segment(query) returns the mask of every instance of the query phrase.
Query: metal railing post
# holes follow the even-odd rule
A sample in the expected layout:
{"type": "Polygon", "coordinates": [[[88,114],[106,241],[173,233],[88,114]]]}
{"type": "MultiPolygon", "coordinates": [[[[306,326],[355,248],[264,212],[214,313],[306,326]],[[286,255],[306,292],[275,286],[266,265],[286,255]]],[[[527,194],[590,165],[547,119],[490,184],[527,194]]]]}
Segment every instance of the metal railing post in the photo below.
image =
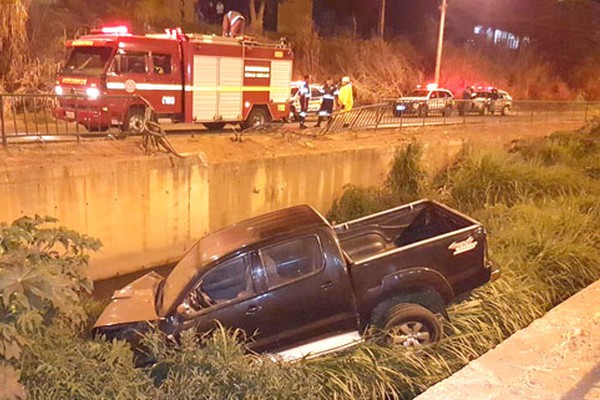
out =
{"type": "Polygon", "coordinates": [[[0,128],[2,136],[2,144],[5,148],[8,145],[7,140],[5,127],[4,110],[4,96],[0,94],[0,128]]]}
{"type": "MultiPolygon", "coordinates": [[[[75,117],[75,132],[78,143],[80,140],[80,134],[79,129],[80,131],[79,124],[79,97],[75,97],[75,109],[74,113],[75,117]]],[[[69,133],[68,131],[66,132],[69,133]]],[[[68,126],[67,129],[68,130],[68,126]]]]}
{"type": "Polygon", "coordinates": [[[587,122],[588,120],[589,103],[589,102],[586,101],[585,104],[584,118],[584,122],[587,122]]]}

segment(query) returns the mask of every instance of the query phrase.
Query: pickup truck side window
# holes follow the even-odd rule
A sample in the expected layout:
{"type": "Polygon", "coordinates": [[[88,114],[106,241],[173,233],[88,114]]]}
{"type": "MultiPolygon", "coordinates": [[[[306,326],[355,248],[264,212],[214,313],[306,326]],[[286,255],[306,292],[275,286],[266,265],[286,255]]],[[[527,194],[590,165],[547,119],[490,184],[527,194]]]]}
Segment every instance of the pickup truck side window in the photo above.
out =
{"type": "Polygon", "coordinates": [[[247,297],[251,295],[252,291],[250,275],[250,270],[246,256],[235,258],[225,262],[211,270],[203,276],[201,285],[199,289],[204,292],[217,304],[227,302],[234,299],[247,297]]]}
{"type": "Polygon", "coordinates": [[[323,266],[324,262],[322,254],[322,250],[317,236],[310,236],[283,243],[261,250],[260,254],[265,271],[268,289],[283,285],[319,271],[323,266]]]}

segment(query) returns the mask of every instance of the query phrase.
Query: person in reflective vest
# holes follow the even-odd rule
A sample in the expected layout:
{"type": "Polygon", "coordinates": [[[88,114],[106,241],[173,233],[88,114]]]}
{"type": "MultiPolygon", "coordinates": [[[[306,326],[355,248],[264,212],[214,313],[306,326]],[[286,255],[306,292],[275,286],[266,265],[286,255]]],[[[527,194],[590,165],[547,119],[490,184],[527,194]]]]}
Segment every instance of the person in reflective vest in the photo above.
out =
{"type": "Polygon", "coordinates": [[[330,122],[333,111],[335,98],[338,94],[338,89],[331,78],[327,78],[326,82],[321,90],[322,96],[322,100],[320,108],[318,114],[318,121],[315,127],[320,127],[323,120],[330,122]]]}
{"type": "Polygon", "coordinates": [[[232,10],[226,13],[223,18],[222,25],[222,35],[226,37],[235,37],[244,35],[245,19],[243,15],[237,11],[232,10]]]}
{"type": "Polygon", "coordinates": [[[339,90],[338,101],[343,111],[350,111],[353,107],[353,92],[352,85],[348,76],[342,77],[342,86],[339,90]]]}
{"type": "Polygon", "coordinates": [[[300,106],[299,119],[300,125],[300,129],[305,129],[306,127],[305,122],[308,110],[309,103],[311,95],[311,92],[309,84],[309,75],[305,75],[303,80],[300,84],[297,94],[299,100],[300,106]]]}

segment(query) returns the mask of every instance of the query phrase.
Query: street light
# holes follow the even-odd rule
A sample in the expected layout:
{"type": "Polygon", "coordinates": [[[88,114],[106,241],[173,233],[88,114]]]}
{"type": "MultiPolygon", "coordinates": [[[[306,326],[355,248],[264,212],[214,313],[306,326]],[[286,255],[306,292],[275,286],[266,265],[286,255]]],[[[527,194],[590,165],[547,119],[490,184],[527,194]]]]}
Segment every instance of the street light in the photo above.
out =
{"type": "Polygon", "coordinates": [[[386,4],[386,0],[381,0],[380,16],[379,25],[379,35],[384,38],[385,26],[386,4]]]}
{"type": "Polygon", "coordinates": [[[438,41],[436,61],[435,74],[435,83],[439,85],[440,76],[441,68],[441,63],[443,44],[445,24],[446,13],[447,7],[447,0],[443,0],[441,7],[441,16],[440,21],[438,41]]]}

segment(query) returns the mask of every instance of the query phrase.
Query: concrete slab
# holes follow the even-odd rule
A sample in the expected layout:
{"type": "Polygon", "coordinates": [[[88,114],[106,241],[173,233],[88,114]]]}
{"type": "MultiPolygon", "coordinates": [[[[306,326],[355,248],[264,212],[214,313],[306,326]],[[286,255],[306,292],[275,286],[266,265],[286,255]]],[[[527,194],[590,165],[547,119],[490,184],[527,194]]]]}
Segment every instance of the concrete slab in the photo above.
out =
{"type": "Polygon", "coordinates": [[[600,280],[570,298],[524,329],[516,333],[498,346],[447,379],[434,386],[415,399],[419,400],[465,400],[525,399],[530,400],[585,400],[600,399],[600,280]]]}

